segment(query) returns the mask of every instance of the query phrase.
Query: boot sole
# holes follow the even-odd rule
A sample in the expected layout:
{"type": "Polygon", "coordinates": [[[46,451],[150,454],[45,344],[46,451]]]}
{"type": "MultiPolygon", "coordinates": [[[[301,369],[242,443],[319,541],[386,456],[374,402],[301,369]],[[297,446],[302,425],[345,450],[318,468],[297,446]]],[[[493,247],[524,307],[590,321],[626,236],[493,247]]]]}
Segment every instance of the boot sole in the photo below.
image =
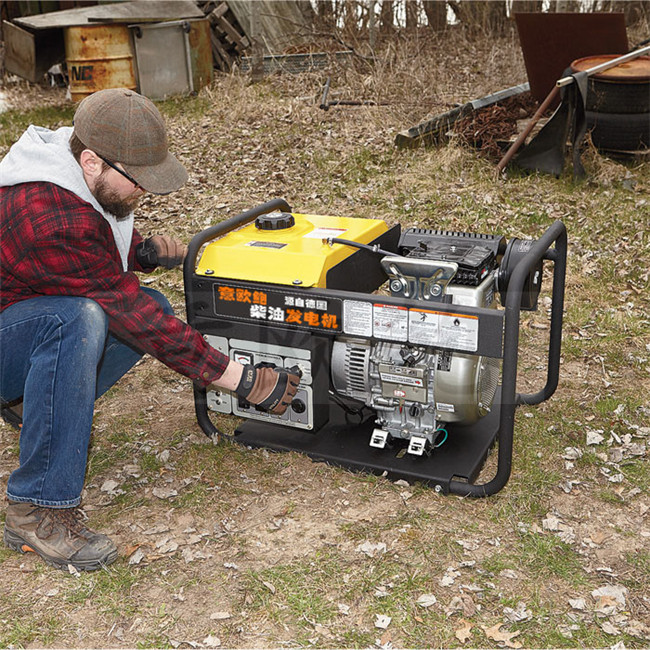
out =
{"type": "Polygon", "coordinates": [[[45,563],[55,568],[67,571],[69,566],[73,566],[77,571],[91,571],[100,569],[114,562],[118,555],[117,548],[110,551],[104,558],[85,562],[64,560],[52,557],[35,548],[21,537],[17,534],[9,530],[5,526],[4,535],[4,542],[7,547],[23,554],[31,552],[37,555],[43,559],[45,563]]]}

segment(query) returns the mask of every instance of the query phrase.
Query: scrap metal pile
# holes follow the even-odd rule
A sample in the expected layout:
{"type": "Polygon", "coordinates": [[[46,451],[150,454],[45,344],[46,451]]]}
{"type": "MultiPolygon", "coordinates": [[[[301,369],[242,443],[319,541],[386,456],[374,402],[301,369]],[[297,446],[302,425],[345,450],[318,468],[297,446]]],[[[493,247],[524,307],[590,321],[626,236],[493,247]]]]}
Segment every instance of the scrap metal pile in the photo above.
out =
{"type": "Polygon", "coordinates": [[[504,149],[518,130],[518,121],[529,119],[537,107],[537,102],[528,91],[506,99],[501,102],[474,112],[455,123],[453,127],[453,133],[459,141],[476,149],[488,158],[498,160],[503,154],[504,149]]]}

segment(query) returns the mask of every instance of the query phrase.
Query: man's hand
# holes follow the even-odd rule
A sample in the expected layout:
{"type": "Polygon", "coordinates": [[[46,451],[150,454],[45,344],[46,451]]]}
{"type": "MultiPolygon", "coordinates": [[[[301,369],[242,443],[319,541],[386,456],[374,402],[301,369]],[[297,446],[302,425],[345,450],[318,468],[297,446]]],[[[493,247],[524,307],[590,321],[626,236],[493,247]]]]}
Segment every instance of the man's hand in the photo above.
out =
{"type": "Polygon", "coordinates": [[[288,369],[271,366],[252,365],[246,364],[240,381],[235,391],[240,396],[244,398],[249,402],[280,416],[286,411],[297,391],[302,373],[297,366],[288,369]]]}
{"type": "Polygon", "coordinates": [[[140,245],[136,253],[140,262],[143,267],[150,267],[161,266],[168,269],[174,268],[183,262],[187,251],[187,246],[181,242],[166,235],[155,235],[143,241],[140,245]]]}

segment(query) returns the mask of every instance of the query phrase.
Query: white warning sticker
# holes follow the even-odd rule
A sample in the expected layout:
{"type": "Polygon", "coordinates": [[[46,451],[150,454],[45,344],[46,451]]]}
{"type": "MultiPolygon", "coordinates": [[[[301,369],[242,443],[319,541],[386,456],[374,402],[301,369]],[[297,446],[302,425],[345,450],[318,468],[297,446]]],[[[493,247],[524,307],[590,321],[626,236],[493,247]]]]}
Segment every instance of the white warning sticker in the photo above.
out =
{"type": "Polygon", "coordinates": [[[342,235],[348,230],[346,229],[333,228],[323,227],[315,228],[311,231],[307,233],[302,237],[307,238],[324,239],[340,237],[342,235]]]}
{"type": "Polygon", "coordinates": [[[346,300],[343,303],[343,329],[344,333],[353,335],[372,336],[373,323],[372,304],[369,302],[346,300]]]}
{"type": "Polygon", "coordinates": [[[400,341],[407,341],[408,331],[408,311],[406,307],[392,305],[378,304],[373,304],[373,334],[376,338],[400,341]]]}
{"type": "Polygon", "coordinates": [[[403,375],[399,375],[388,373],[380,373],[380,377],[383,382],[395,383],[409,386],[413,386],[422,387],[424,384],[423,379],[418,377],[412,377],[403,375]]]}
{"type": "Polygon", "coordinates": [[[477,350],[478,346],[478,342],[479,320],[477,316],[472,316],[453,314],[439,314],[439,345],[445,347],[450,347],[455,349],[473,352],[477,350]]]}
{"type": "Polygon", "coordinates": [[[410,309],[408,318],[409,328],[408,339],[410,343],[428,345],[436,347],[443,347],[473,352],[478,349],[478,337],[479,321],[477,316],[454,314],[418,309],[410,309]]]}
{"type": "Polygon", "coordinates": [[[439,337],[439,313],[433,311],[425,310],[411,309],[409,312],[409,334],[408,338],[409,342],[416,344],[433,345],[432,341],[437,341],[439,337]]]}

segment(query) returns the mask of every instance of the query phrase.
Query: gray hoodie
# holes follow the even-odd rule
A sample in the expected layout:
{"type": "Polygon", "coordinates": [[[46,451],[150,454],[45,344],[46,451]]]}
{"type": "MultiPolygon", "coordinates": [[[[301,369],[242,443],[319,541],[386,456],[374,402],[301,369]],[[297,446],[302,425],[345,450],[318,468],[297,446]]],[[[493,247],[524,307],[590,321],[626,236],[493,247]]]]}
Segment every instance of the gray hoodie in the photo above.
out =
{"type": "Polygon", "coordinates": [[[28,182],[47,182],[52,183],[72,192],[82,200],[90,204],[110,224],[117,247],[120,253],[124,271],[128,270],[128,256],[132,238],[134,223],[133,213],[119,222],[112,214],[105,212],[90,191],[84,179],[81,168],[70,151],[69,142],[73,127],[61,127],[55,131],[42,127],[31,125],[11,148],[0,164],[0,186],[10,186],[28,182]]]}

